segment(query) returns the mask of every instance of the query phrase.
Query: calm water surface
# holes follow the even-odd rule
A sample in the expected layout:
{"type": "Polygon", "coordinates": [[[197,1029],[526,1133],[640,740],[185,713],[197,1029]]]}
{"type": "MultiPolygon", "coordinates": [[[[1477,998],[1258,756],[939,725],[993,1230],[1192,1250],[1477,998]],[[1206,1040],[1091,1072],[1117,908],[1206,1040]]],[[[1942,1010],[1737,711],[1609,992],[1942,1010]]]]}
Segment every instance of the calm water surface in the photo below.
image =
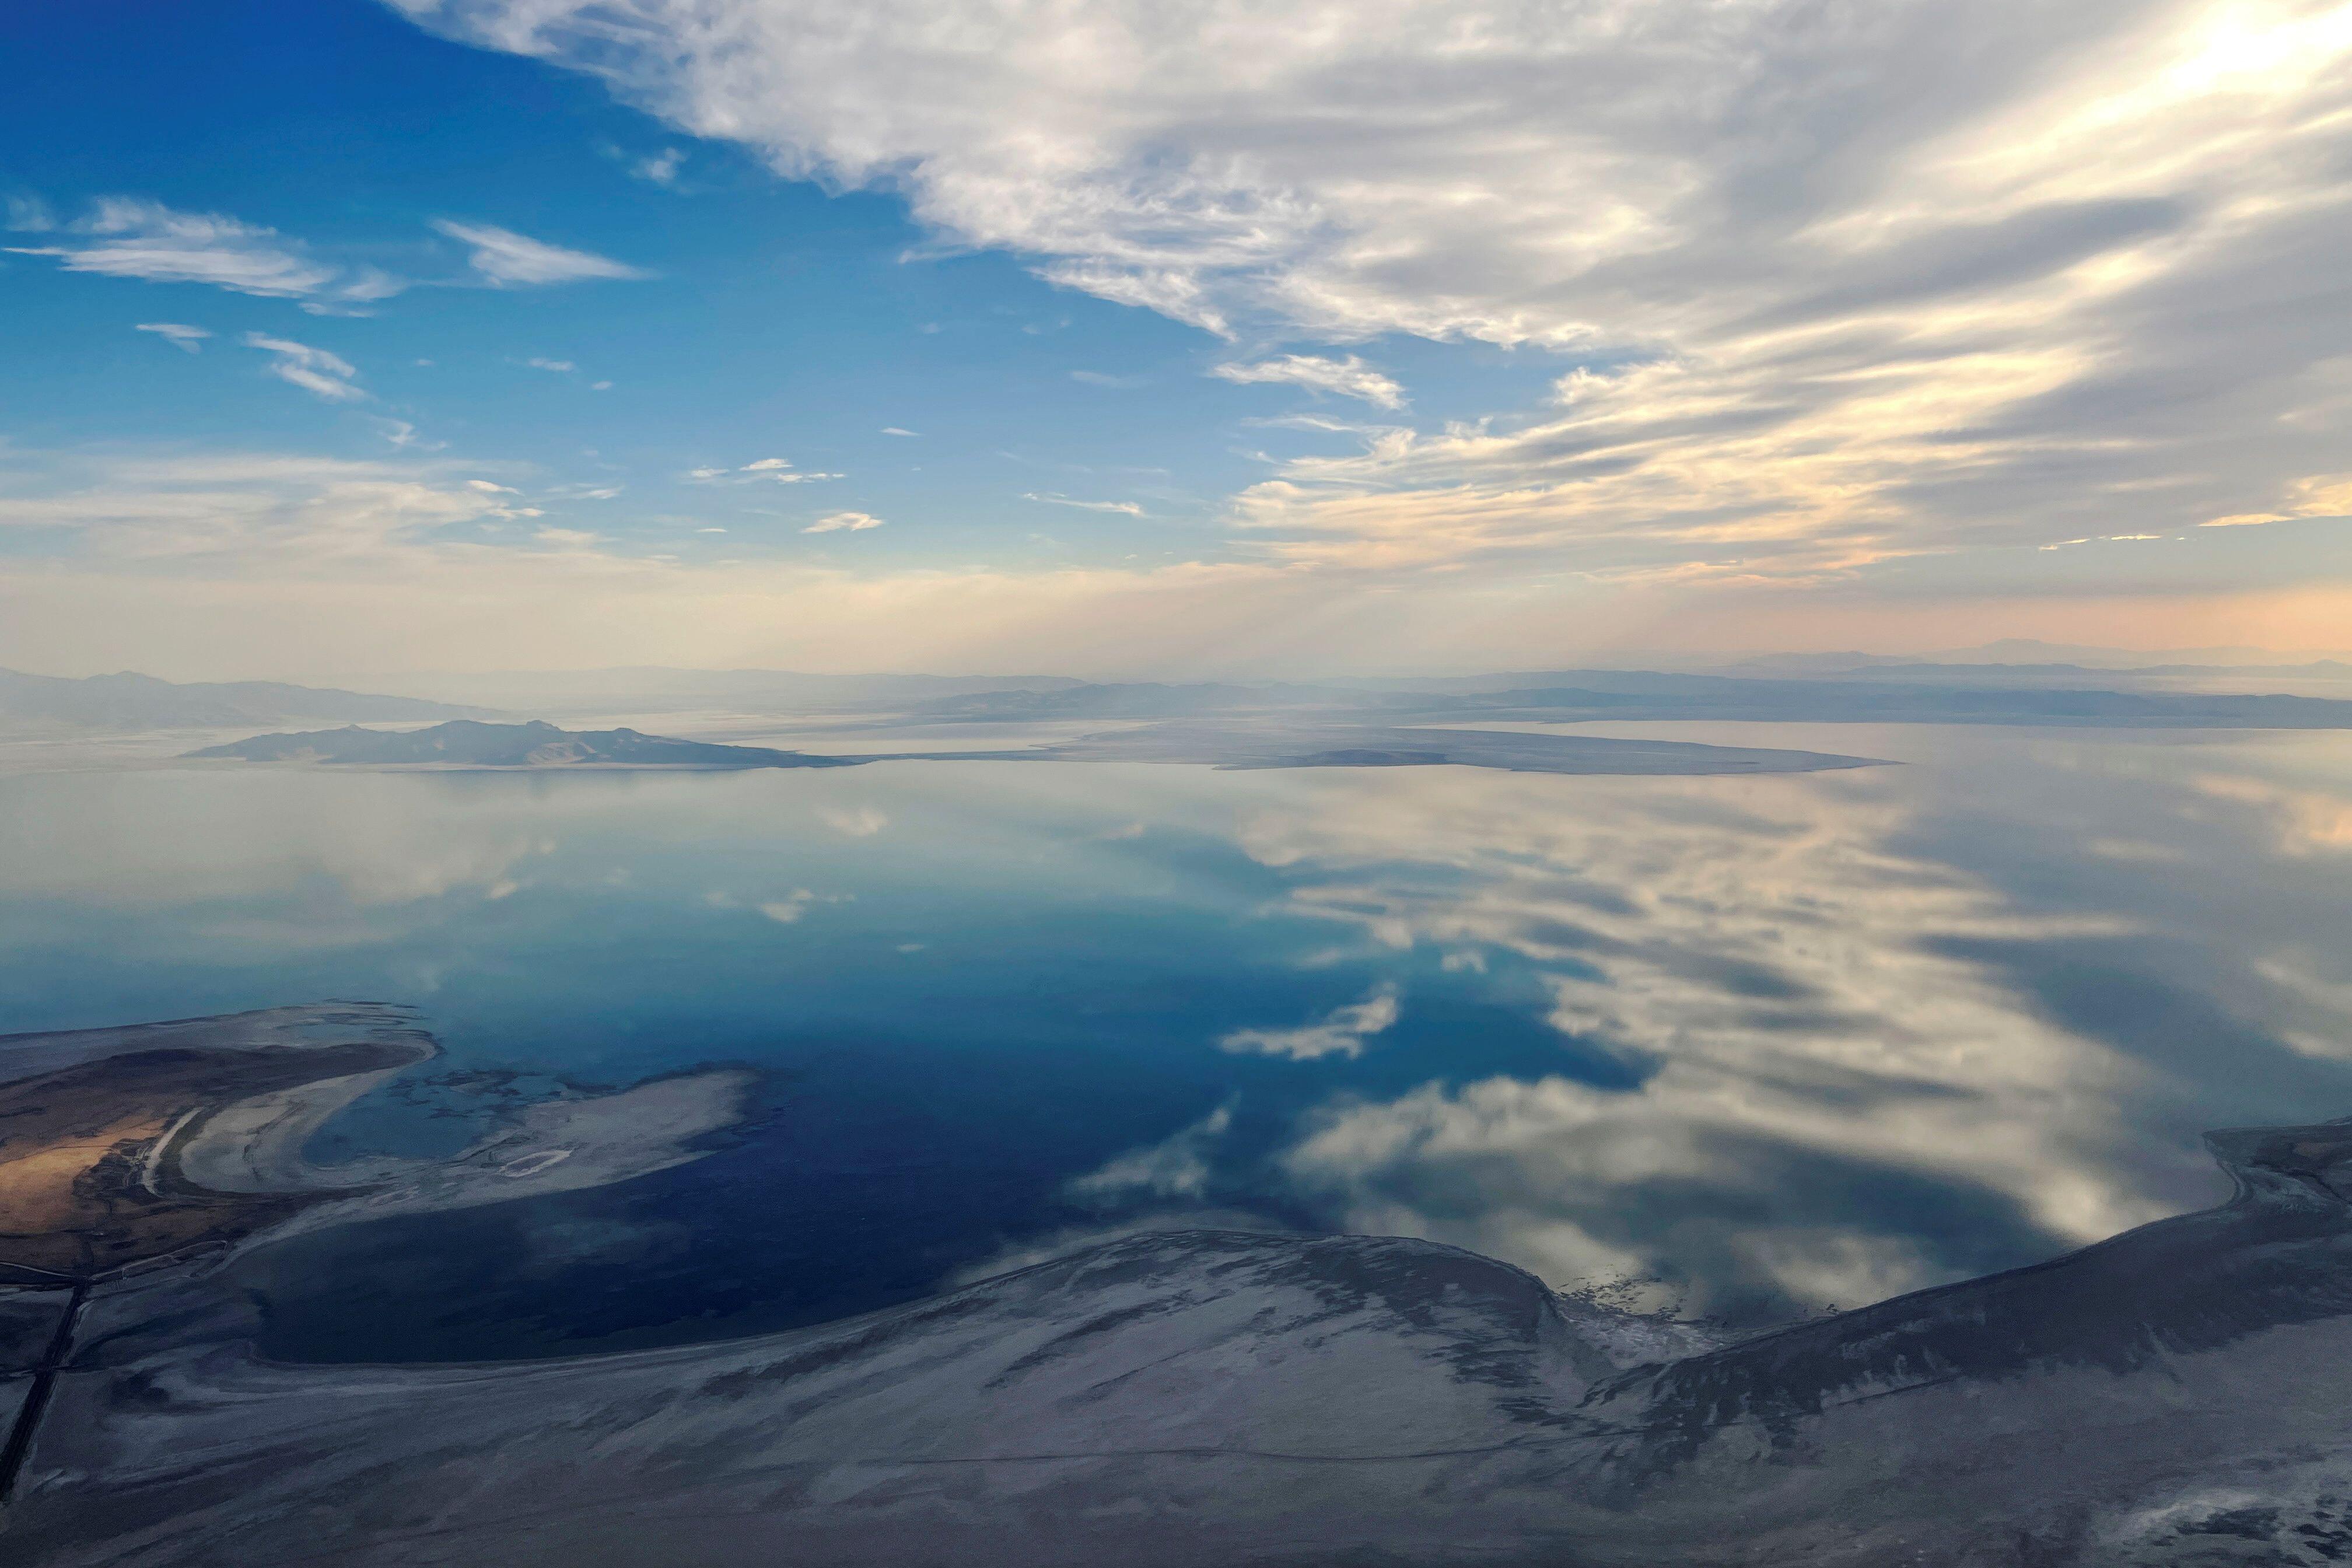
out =
{"type": "Polygon", "coordinates": [[[354,996],[414,1004],[447,1051],[323,1133],[328,1153],[457,1148],[520,1099],[729,1061],[764,1069],[758,1119],[709,1159],[610,1189],[324,1233],[255,1255],[245,1266],[281,1356],[403,1359],[555,1353],[770,1329],[854,1313],[1135,1225],[1201,1222],[1425,1235],[1511,1259],[1557,1282],[1635,1280],[1645,1297],[1756,1322],[2021,1263],[2220,1195],[2197,1135],[2205,1128],[2352,1115],[2352,736],[1649,724],[1601,730],[1899,758],[1903,766],[1781,778],[1579,779],[1432,769],[1244,773],[1145,765],[887,764],[835,773],[595,776],[153,771],[0,778],[0,1031],[76,1027],[354,996]]]}

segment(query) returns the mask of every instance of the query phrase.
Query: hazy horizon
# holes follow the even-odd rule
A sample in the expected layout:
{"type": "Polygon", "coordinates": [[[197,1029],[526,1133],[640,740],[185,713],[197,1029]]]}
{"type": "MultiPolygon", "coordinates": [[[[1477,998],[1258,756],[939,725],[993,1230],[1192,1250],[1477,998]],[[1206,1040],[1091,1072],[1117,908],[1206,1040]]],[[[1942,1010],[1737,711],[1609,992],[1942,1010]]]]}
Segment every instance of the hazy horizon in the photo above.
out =
{"type": "Polygon", "coordinates": [[[71,680],[130,673],[185,684],[249,681],[354,687],[430,683],[436,680],[588,677],[634,671],[712,675],[753,673],[834,678],[937,676],[972,679],[1071,679],[1106,683],[1311,682],[1318,679],[1435,679],[1583,668],[1730,670],[1746,664],[1791,659],[1860,659],[1926,664],[2077,665],[2088,671],[2126,672],[2137,667],[2197,666],[2249,670],[2352,660],[2352,647],[2291,649],[2255,647],[2126,647],[2011,638],[1964,647],[1841,647],[1588,650],[1578,658],[1516,666],[1486,662],[1268,667],[1264,665],[1110,666],[1046,668],[883,668],[730,664],[593,663],[565,667],[355,668],[323,672],[288,666],[194,669],[173,675],[152,668],[100,665],[67,668],[1,665],[16,673],[71,680]]]}

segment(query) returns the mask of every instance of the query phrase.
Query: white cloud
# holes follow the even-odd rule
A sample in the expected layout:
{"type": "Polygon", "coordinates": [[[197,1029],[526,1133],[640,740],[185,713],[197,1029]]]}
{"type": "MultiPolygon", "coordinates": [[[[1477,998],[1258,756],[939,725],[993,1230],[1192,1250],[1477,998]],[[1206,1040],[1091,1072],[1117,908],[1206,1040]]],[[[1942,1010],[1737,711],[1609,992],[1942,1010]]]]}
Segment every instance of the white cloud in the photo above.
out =
{"type": "Polygon", "coordinates": [[[883,526],[885,521],[861,511],[846,510],[829,514],[802,530],[803,533],[817,534],[842,531],[860,531],[883,526]]]}
{"type": "Polygon", "coordinates": [[[541,357],[531,357],[525,362],[528,366],[557,374],[572,374],[576,372],[577,366],[573,362],[541,357]]]}
{"type": "Polygon", "coordinates": [[[675,187],[684,154],[678,148],[667,148],[656,153],[637,160],[631,167],[631,173],[636,177],[665,187],[675,187]]]}
{"type": "Polygon", "coordinates": [[[608,258],[548,244],[504,228],[448,219],[435,219],[432,226],[469,247],[468,263],[479,275],[496,286],[532,286],[599,279],[643,279],[651,273],[608,258]]]}
{"type": "Polygon", "coordinates": [[[1287,1029],[1244,1029],[1228,1034],[1218,1041],[1220,1048],[1229,1053],[1276,1056],[1303,1062],[1334,1055],[1353,1058],[1361,1053],[1366,1038],[1392,1027],[1401,1014],[1395,988],[1382,985],[1360,1002],[1338,1008],[1316,1024],[1287,1029]]]}
{"type": "Polygon", "coordinates": [[[131,574],[163,563],[183,571],[206,566],[240,574],[289,574],[290,580],[316,583],[319,573],[342,567],[362,575],[383,573],[387,561],[456,525],[515,515],[510,501],[474,489],[435,466],[233,453],[214,455],[68,459],[40,469],[0,471],[0,523],[67,529],[79,538],[81,552],[131,574]]]}
{"type": "Polygon", "coordinates": [[[426,26],[587,71],[688,131],[751,146],[786,176],[903,192],[918,218],[953,244],[1005,248],[1056,282],[1222,331],[1353,344],[1383,333],[1547,346],[1589,359],[1596,378],[1510,416],[1507,431],[1452,430],[1347,464],[1295,466],[1239,512],[1284,559],[1402,571],[1493,555],[1498,569],[1820,582],[1888,561],[2276,513],[2294,486],[2339,470],[2352,319],[2327,290],[2352,236],[2352,12],[2304,0],[1886,1],[1850,25],[1823,26],[1815,0],[1529,6],[1514,0],[1206,0],[1175,8],[1117,0],[1063,7],[889,0],[632,0],[624,26],[594,0],[396,0],[426,26]]]}
{"type": "Polygon", "coordinates": [[[2273,510],[2206,519],[2201,526],[2210,528],[2252,526],[2297,519],[2352,516],[2352,473],[2325,473],[2307,476],[2281,487],[2272,497],[2273,510]]]}
{"type": "Polygon", "coordinates": [[[871,837],[882,832],[889,824],[889,817],[877,808],[868,805],[846,808],[822,808],[816,813],[820,819],[835,831],[849,837],[871,837]]]}
{"type": "Polygon", "coordinates": [[[205,284],[250,295],[302,300],[325,310],[344,310],[389,297],[408,286],[404,280],[371,268],[347,268],[317,260],[298,242],[283,238],[276,230],[221,215],[181,212],[143,198],[110,196],[96,200],[86,216],[68,225],[45,224],[41,229],[58,237],[47,246],[8,247],[16,253],[54,258],[68,270],[156,282],[205,284]]]}
{"type": "Polygon", "coordinates": [[[708,484],[718,483],[743,484],[760,482],[794,484],[836,480],[845,476],[834,472],[804,472],[797,470],[788,459],[772,457],[752,461],[734,469],[713,467],[699,468],[688,471],[684,478],[692,482],[708,484]]]}
{"type": "Polygon", "coordinates": [[[200,353],[202,341],[214,335],[209,330],[180,323],[155,322],[137,324],[134,330],[157,335],[192,355],[200,353]]]}
{"type": "Polygon", "coordinates": [[[351,363],[331,352],[296,342],[249,331],[241,340],[247,345],[274,355],[269,372],[283,380],[325,400],[340,402],[364,399],[368,395],[353,383],[358,373],[351,363]]]}
{"type": "Polygon", "coordinates": [[[1355,355],[1335,358],[1294,353],[1252,363],[1228,363],[1216,366],[1208,374],[1235,384],[1286,384],[1365,401],[1387,410],[1402,409],[1405,401],[1401,385],[1355,355]]]}
{"type": "Polygon", "coordinates": [[[903,437],[916,437],[918,433],[911,430],[897,426],[885,426],[879,433],[888,436],[903,437]]]}
{"type": "Polygon", "coordinates": [[[398,0],[424,25],[588,70],[697,133],[749,143],[790,176],[905,188],[921,217],[956,238],[1045,258],[1064,280],[1177,313],[1263,311],[1337,329],[1579,342],[1593,330],[1595,297],[1680,287],[1689,263],[1778,265],[1774,245],[1866,204],[1907,217],[1902,173],[1983,174],[2028,200],[2085,142],[2112,150],[2103,180],[2171,165],[2206,136],[2292,125],[2294,94],[2327,91],[2348,32],[2338,9],[2281,3],[2231,7],[2118,0],[2063,15],[2019,0],[1958,16],[1927,0],[1889,4],[1870,26],[1812,32],[1802,0],[1767,0],[1726,16],[1697,0],[1549,13],[1496,0],[1302,0],[1284,5],[1208,0],[1175,13],[1131,0],[1059,9],[903,0],[638,0],[619,28],[590,0],[398,0]]]}
{"type": "Polygon", "coordinates": [[[373,313],[363,307],[401,293],[411,286],[409,280],[373,267],[354,268],[331,289],[300,302],[298,308],[309,314],[323,316],[365,316],[373,313]]]}
{"type": "Polygon", "coordinates": [[[1123,514],[1140,518],[1146,514],[1139,503],[1128,502],[1077,500],[1052,493],[1024,492],[1022,499],[1033,501],[1100,512],[1123,514]]]}
{"type": "Polygon", "coordinates": [[[1400,430],[1399,426],[1381,426],[1335,419],[1321,415],[1295,413],[1282,416],[1245,417],[1241,423],[1257,428],[1288,429],[1364,437],[1374,437],[1400,430]]]}

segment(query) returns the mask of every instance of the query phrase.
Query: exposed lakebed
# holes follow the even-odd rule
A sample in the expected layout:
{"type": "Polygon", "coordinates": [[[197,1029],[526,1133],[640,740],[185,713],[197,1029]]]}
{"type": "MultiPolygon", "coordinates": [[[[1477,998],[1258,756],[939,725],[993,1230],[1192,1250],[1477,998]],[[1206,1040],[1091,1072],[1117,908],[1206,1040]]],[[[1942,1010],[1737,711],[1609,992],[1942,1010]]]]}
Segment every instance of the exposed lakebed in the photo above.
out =
{"type": "Polygon", "coordinates": [[[1539,1563],[1741,1564],[2068,1563],[2142,1568],[2192,1563],[2328,1563],[2352,1546],[2342,1405],[2352,1386],[2352,1122],[2217,1132],[2208,1142],[2234,1190],[2226,1205],[2147,1225],[2063,1258],[1760,1335],[1633,1311],[1590,1290],[1564,1294],[1509,1264],[1421,1240],[1182,1228],[1101,1241],[905,1306],[818,1328],[632,1354],[418,1367],[295,1365],[256,1353],[265,1311],[234,1268],[303,1226],[365,1227],[369,1209],[446,1214],[698,1162],[739,1111],[741,1073],[716,1071],[535,1103],[453,1159],[313,1163],[307,1132],[376,1078],[434,1049],[396,1008],[339,1003],[167,1025],[0,1039],[0,1076],[28,1116],[69,1100],[82,1118],[186,1105],[165,1127],[90,1148],[9,1129],[15,1156],[73,1163],[121,1201],[117,1211],[264,1196],[294,1206],[253,1234],[0,1290],[0,1535],[29,1562],[74,1566],[647,1563],[868,1564],[988,1560],[1062,1563],[1539,1563]]]}

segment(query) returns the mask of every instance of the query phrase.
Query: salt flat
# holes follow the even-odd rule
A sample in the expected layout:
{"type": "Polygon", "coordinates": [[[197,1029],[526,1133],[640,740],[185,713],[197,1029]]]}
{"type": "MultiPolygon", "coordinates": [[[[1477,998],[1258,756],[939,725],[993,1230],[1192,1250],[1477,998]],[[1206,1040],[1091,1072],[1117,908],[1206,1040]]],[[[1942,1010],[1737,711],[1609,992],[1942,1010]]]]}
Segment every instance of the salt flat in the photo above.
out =
{"type": "MultiPolygon", "coordinates": [[[[2214,1135],[2235,1197],[2050,1262],[1740,1340],[1559,1294],[1525,1271],[1455,1248],[1401,1238],[1179,1230],[1125,1237],[910,1305],[808,1330],[634,1353],[510,1363],[381,1366],[282,1364],[254,1352],[255,1305],[208,1256],[117,1276],[93,1289],[5,1518],[18,1561],[47,1565],[712,1563],[2325,1563],[2345,1549],[2352,1360],[2352,1131],[2335,1124],[2214,1135]]],[[[710,1088],[573,1102],[438,1169],[368,1172],[378,1203],[420,1207],[487,1201],[496,1181],[583,1180],[545,1152],[594,1143],[593,1124],[637,1118],[654,1130],[577,1167],[607,1181],[685,1152],[681,1131],[729,1091],[710,1088]]],[[[216,1117],[206,1139],[276,1145],[270,1157],[225,1161],[208,1146],[181,1173],[276,1191],[329,1176],[289,1154],[317,1102],[272,1089],[274,1113],[216,1117]]],[[[287,1229],[367,1218],[364,1201],[307,1206],[287,1229]]]]}

